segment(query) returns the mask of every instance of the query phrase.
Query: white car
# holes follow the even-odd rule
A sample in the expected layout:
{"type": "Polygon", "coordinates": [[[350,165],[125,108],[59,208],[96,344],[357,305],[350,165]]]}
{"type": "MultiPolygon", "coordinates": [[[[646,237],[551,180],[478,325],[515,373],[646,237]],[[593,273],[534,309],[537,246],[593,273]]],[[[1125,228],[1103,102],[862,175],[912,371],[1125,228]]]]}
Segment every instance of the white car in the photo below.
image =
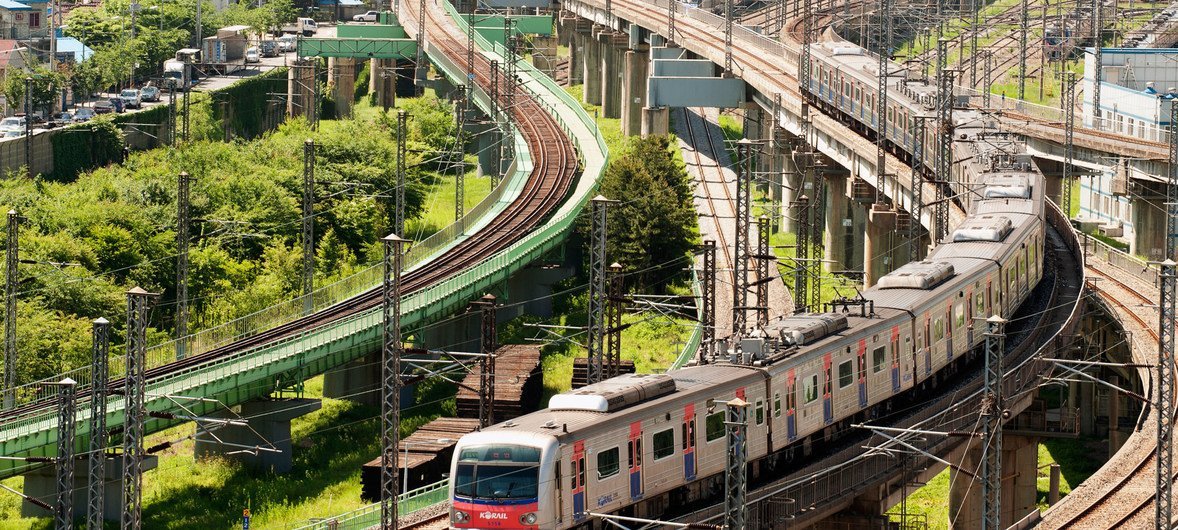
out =
{"type": "Polygon", "coordinates": [[[365,13],[354,15],[352,18],[353,21],[360,22],[375,22],[378,20],[379,12],[374,10],[370,10],[365,13]]]}
{"type": "Polygon", "coordinates": [[[245,63],[256,63],[260,62],[260,53],[257,47],[249,47],[245,52],[245,63]]]}
{"type": "Polygon", "coordinates": [[[24,116],[15,116],[13,117],[8,117],[0,120],[0,131],[5,133],[14,131],[22,135],[26,126],[26,122],[24,116]]]}
{"type": "Polygon", "coordinates": [[[297,37],[293,35],[284,35],[278,39],[278,50],[283,53],[295,51],[297,47],[297,37]]]}
{"type": "Polygon", "coordinates": [[[142,108],[142,98],[140,90],[136,89],[123,89],[119,96],[122,101],[125,108],[142,108]]]}

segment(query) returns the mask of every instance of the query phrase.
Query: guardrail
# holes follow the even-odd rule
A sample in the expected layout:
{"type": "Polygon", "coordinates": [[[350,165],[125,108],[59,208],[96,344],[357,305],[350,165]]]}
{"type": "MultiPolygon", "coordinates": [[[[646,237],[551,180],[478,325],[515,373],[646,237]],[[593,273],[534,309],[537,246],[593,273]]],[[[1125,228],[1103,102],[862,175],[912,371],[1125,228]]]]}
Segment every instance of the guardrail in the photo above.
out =
{"type": "MultiPolygon", "coordinates": [[[[359,530],[371,528],[380,524],[381,512],[381,503],[374,503],[345,513],[315,521],[305,525],[295,527],[291,530],[359,530]]],[[[398,512],[399,518],[403,518],[425,508],[444,502],[448,499],[449,479],[444,480],[398,495],[398,512]]]]}
{"type": "Polygon", "coordinates": [[[1159,270],[1144,260],[1119,250],[1099,240],[1081,232],[1077,232],[1081,237],[1081,241],[1085,255],[1090,255],[1102,260],[1140,280],[1156,287],[1160,286],[1159,279],[1159,270]]]}

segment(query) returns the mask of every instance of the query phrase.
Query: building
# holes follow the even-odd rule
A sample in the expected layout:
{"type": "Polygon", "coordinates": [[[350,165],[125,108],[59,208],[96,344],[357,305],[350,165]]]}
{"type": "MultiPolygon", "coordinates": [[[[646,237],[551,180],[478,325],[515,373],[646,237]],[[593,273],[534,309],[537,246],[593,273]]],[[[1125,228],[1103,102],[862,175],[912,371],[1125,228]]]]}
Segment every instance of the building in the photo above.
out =
{"type": "Polygon", "coordinates": [[[1086,127],[1095,127],[1099,118],[1100,128],[1112,132],[1157,141],[1165,141],[1159,134],[1169,126],[1171,105],[1178,96],[1178,49],[1122,48],[1101,48],[1100,108],[1098,114],[1093,108],[1095,57],[1092,48],[1085,51],[1084,77],[1082,82],[1083,104],[1083,122],[1086,127]]]}
{"type": "Polygon", "coordinates": [[[22,1],[12,0],[0,0],[0,38],[21,40],[46,38],[48,34],[49,23],[47,15],[47,2],[42,0],[26,0],[22,1]]]}

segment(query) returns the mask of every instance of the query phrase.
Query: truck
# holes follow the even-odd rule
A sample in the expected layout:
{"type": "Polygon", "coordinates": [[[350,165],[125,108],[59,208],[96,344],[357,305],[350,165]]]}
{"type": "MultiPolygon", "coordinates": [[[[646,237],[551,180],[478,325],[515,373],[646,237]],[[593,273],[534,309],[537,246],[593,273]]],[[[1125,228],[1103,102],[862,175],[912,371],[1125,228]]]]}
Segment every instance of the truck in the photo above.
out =
{"type": "Polygon", "coordinates": [[[246,36],[249,27],[242,25],[222,28],[218,30],[216,35],[203,39],[201,45],[201,52],[202,64],[224,74],[228,74],[245,67],[245,51],[248,46],[248,40],[246,36]]]}
{"type": "Polygon", "coordinates": [[[313,36],[317,31],[318,25],[314,19],[307,17],[298,17],[295,21],[284,24],[279,31],[275,31],[275,36],[279,36],[284,33],[289,34],[298,34],[307,37],[313,36]]]}

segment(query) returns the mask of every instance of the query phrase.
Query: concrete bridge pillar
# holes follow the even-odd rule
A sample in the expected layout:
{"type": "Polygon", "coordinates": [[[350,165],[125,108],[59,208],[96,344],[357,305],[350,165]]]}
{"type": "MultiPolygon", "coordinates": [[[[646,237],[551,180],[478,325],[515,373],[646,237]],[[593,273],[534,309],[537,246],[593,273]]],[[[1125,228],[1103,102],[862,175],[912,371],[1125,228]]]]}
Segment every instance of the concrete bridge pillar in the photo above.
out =
{"type": "Polygon", "coordinates": [[[392,59],[372,59],[370,63],[370,92],[375,94],[376,106],[392,108],[396,105],[398,72],[396,60],[392,59]]]}
{"type": "Polygon", "coordinates": [[[1010,525],[1022,518],[1032,510],[1037,510],[1038,437],[1018,435],[1003,435],[1001,520],[1004,525],[1010,525]]]}
{"type": "MultiPolygon", "coordinates": [[[[123,464],[121,455],[107,457],[104,464],[103,505],[103,519],[109,521],[119,521],[121,516],[123,488],[122,473],[123,464]]],[[[35,469],[23,475],[24,480],[23,493],[53,506],[55,502],[57,489],[55,467],[51,465],[35,469]]],[[[88,461],[84,458],[76,461],[74,467],[74,481],[72,506],[74,519],[85,517],[88,513],[88,492],[89,468],[88,461]]],[[[53,513],[27,501],[21,501],[20,517],[52,517],[53,513]]],[[[158,457],[154,455],[145,455],[141,466],[145,472],[158,467],[158,457]]]]}
{"type": "Polygon", "coordinates": [[[569,27],[568,36],[568,50],[569,56],[568,67],[568,81],[569,85],[575,85],[582,84],[584,80],[584,68],[583,64],[587,37],[587,31],[582,29],[577,22],[573,22],[569,27]]]}
{"type": "Polygon", "coordinates": [[[315,399],[292,398],[288,399],[260,400],[252,401],[233,407],[234,411],[221,411],[210,416],[229,420],[244,418],[248,422],[247,426],[228,425],[208,431],[198,431],[195,438],[194,457],[199,460],[215,456],[243,463],[254,468],[277,474],[289,472],[293,465],[293,451],[291,439],[291,420],[321,409],[321,400],[315,399]]]}
{"type": "Polygon", "coordinates": [[[350,117],[354,99],[356,70],[356,60],[352,58],[334,58],[334,66],[331,70],[335,83],[334,97],[337,117],[342,118],[350,117]]]}
{"type": "Polygon", "coordinates": [[[626,51],[624,63],[622,85],[621,124],[623,134],[629,136],[642,134],[642,119],[643,109],[646,104],[646,87],[649,65],[649,47],[641,46],[640,48],[626,51]]]}
{"type": "Polygon", "coordinates": [[[324,373],[323,393],[324,397],[346,400],[363,405],[373,407],[380,407],[380,391],[381,379],[380,375],[381,357],[380,351],[376,351],[344,365],[328,371],[324,373]]]}
{"type": "Polygon", "coordinates": [[[304,59],[293,64],[288,71],[287,104],[286,114],[291,117],[302,117],[310,119],[313,106],[312,101],[315,83],[313,66],[315,59],[304,59]]]}
{"type": "Polygon", "coordinates": [[[1080,402],[1079,406],[1080,428],[1080,434],[1084,436],[1095,436],[1096,432],[1096,409],[1094,395],[1095,391],[1093,383],[1080,383],[1079,394],[1080,402]]]}
{"type": "Polygon", "coordinates": [[[971,442],[953,452],[946,460],[960,467],[950,467],[950,484],[948,514],[948,519],[949,528],[956,530],[969,530],[981,528],[981,518],[982,504],[981,487],[976,477],[969,475],[980,469],[981,457],[981,452],[976,443],[971,442]]]}
{"type": "MultiPolygon", "coordinates": [[[[827,177],[827,203],[825,211],[824,254],[824,270],[828,272],[835,272],[850,269],[847,260],[848,248],[854,245],[853,224],[853,214],[848,210],[849,202],[847,192],[847,174],[839,172],[831,172],[827,177]]],[[[792,197],[791,192],[787,191],[792,197]]]]}
{"type": "Polygon", "coordinates": [[[592,105],[602,105],[602,64],[603,46],[598,36],[598,30],[596,27],[593,32],[584,38],[584,51],[582,63],[583,67],[583,102],[592,105]]]}
{"type": "Polygon", "coordinates": [[[781,209],[779,213],[781,217],[781,230],[788,233],[796,233],[796,211],[794,204],[800,191],[802,174],[792,152],[798,144],[797,137],[788,137],[780,143],[782,152],[780,159],[782,179],[782,184],[780,192],[781,209]]]}
{"type": "Polygon", "coordinates": [[[598,35],[599,42],[601,47],[601,73],[602,77],[601,88],[601,96],[602,116],[606,118],[621,118],[622,109],[622,87],[624,75],[623,66],[626,49],[628,45],[628,37],[625,33],[606,31],[598,35]]]}
{"type": "MultiPolygon", "coordinates": [[[[1108,414],[1109,446],[1109,454],[1112,455],[1116,453],[1124,443],[1125,436],[1119,431],[1119,421],[1121,413],[1121,403],[1120,392],[1108,392],[1108,402],[1109,410],[1108,414]]],[[[1108,381],[1111,385],[1120,386],[1120,377],[1117,375],[1110,375],[1108,381]]]]}
{"type": "Polygon", "coordinates": [[[896,212],[883,205],[874,204],[869,206],[864,246],[865,254],[863,262],[864,278],[864,287],[871,287],[877,282],[879,278],[888,272],[891,264],[888,250],[891,246],[891,236],[895,230],[896,212]]]}
{"type": "Polygon", "coordinates": [[[553,37],[537,36],[532,38],[532,62],[535,67],[547,75],[552,77],[557,58],[558,44],[558,37],[553,37]]]}
{"type": "Polygon", "coordinates": [[[642,128],[641,132],[642,136],[657,135],[664,135],[669,133],[669,127],[670,107],[643,107],[642,112],[642,128]]]}

